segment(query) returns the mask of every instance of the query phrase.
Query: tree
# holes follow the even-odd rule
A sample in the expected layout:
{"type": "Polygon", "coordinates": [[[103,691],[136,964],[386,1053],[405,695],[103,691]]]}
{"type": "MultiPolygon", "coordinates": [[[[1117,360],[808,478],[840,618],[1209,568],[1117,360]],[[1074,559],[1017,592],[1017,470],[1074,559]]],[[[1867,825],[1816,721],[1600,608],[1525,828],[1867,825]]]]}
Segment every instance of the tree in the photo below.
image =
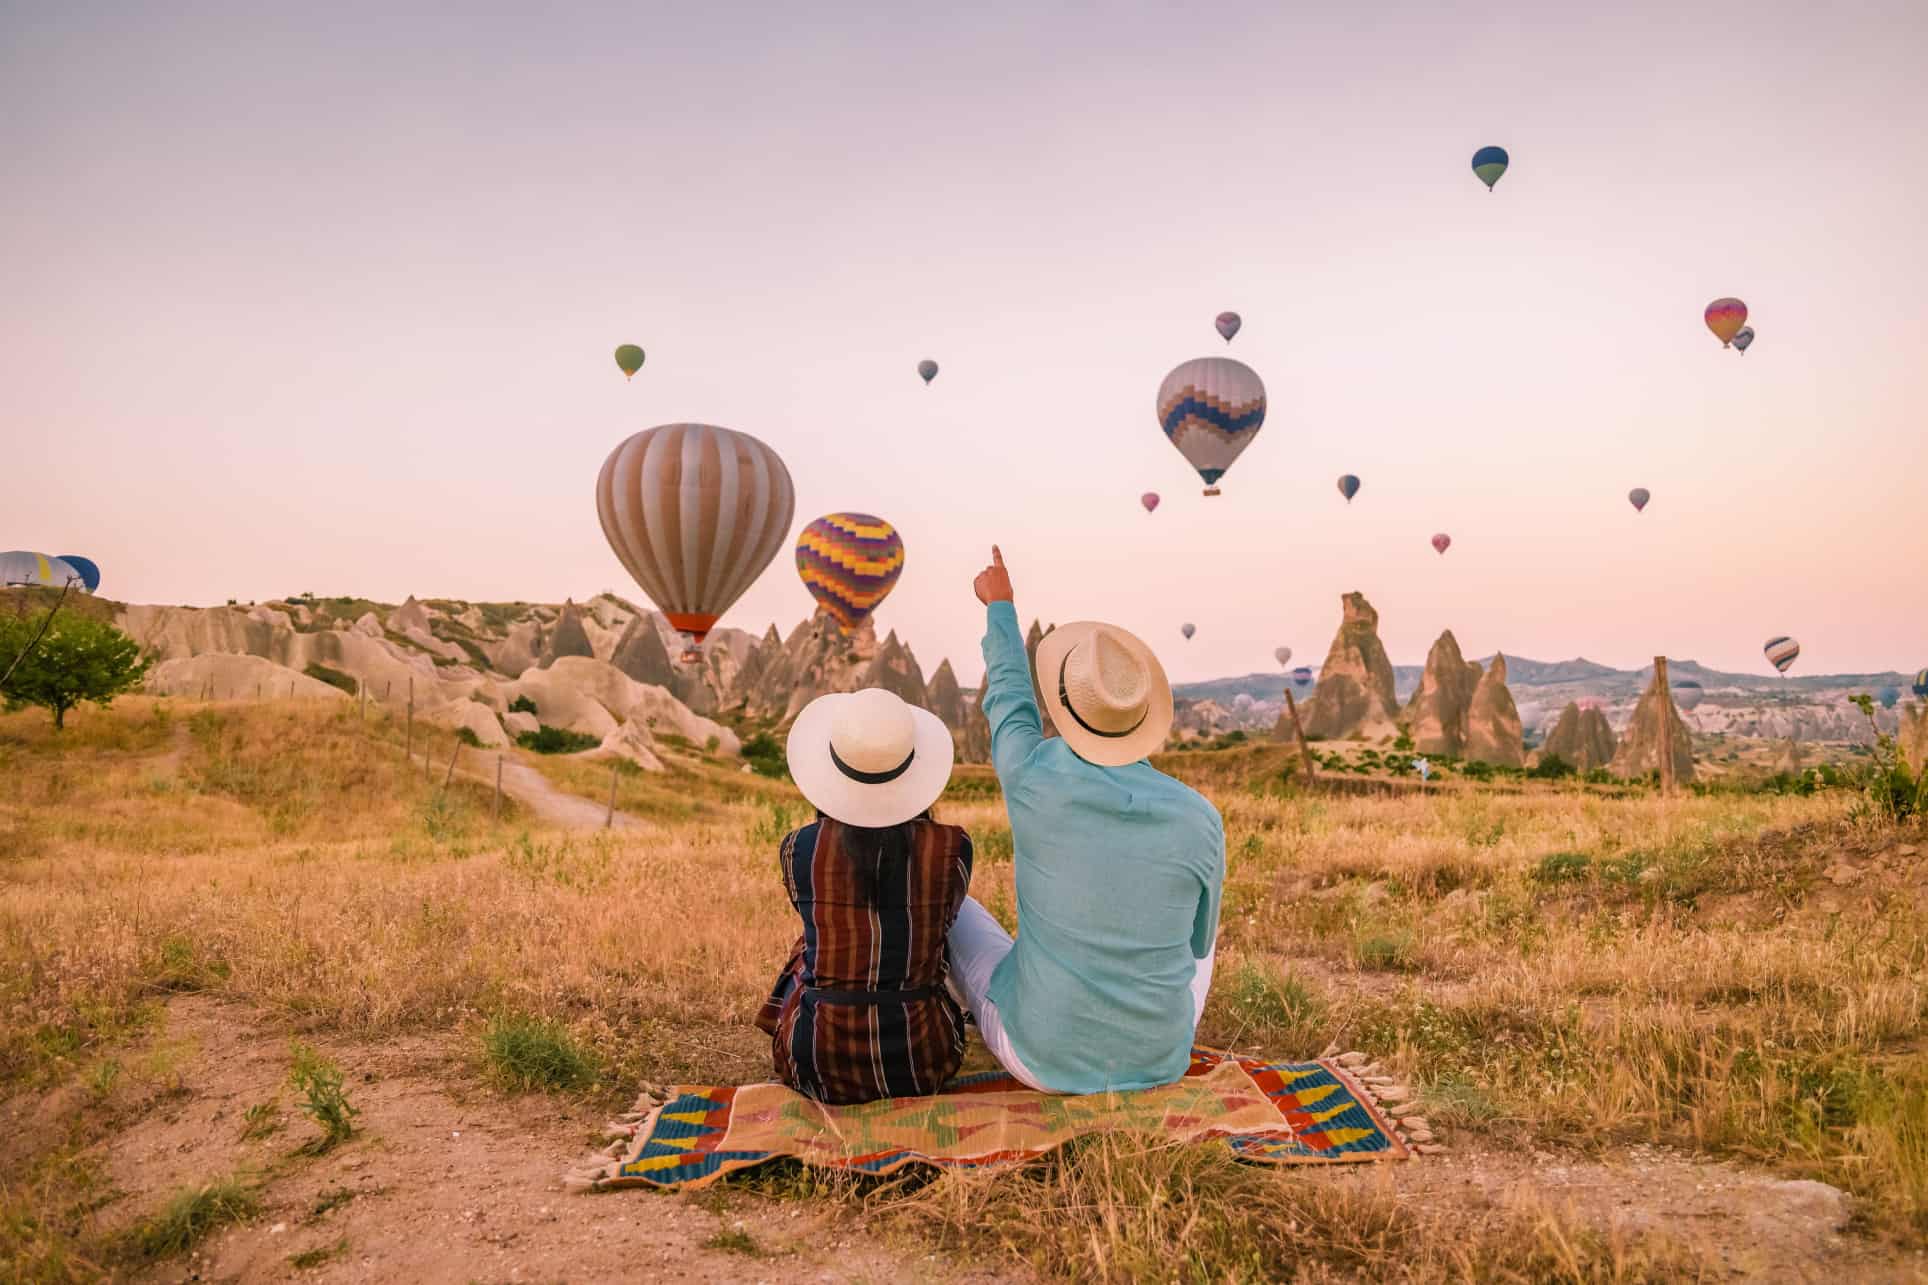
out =
{"type": "Polygon", "coordinates": [[[9,708],[36,704],[52,710],[56,730],[64,727],[65,713],[83,701],[105,706],[116,696],[138,687],[152,662],[133,639],[109,623],[70,614],[56,615],[49,623],[44,612],[31,616],[0,617],[0,673],[13,666],[1,695],[9,708]],[[45,623],[48,627],[36,646],[22,656],[45,623]]]}

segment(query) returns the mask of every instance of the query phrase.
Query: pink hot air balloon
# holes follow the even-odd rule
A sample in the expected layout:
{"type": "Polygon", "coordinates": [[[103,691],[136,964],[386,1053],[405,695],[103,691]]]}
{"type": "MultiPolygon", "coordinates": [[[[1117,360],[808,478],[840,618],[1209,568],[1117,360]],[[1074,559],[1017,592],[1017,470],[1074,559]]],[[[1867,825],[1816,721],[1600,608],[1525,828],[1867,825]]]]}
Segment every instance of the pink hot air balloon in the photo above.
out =
{"type": "Polygon", "coordinates": [[[1443,555],[1451,545],[1451,537],[1444,533],[1437,533],[1431,537],[1430,543],[1437,553],[1443,555]]]}
{"type": "Polygon", "coordinates": [[[1159,494],[1155,492],[1146,492],[1141,497],[1141,504],[1147,513],[1154,512],[1161,502],[1159,494]]]}
{"type": "Polygon", "coordinates": [[[1229,343],[1240,329],[1242,325],[1242,319],[1238,313],[1229,311],[1219,313],[1215,320],[1215,327],[1224,339],[1229,343]]]}

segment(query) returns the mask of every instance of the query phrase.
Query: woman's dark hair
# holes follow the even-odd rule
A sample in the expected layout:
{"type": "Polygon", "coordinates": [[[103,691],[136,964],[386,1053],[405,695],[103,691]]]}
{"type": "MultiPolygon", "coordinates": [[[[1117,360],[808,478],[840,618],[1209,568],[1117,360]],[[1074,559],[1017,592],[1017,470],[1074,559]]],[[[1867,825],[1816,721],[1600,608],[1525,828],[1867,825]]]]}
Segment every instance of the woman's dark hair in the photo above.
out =
{"type": "MultiPolygon", "coordinates": [[[[899,870],[907,863],[911,851],[913,828],[917,823],[933,821],[932,808],[926,808],[922,813],[904,822],[889,827],[869,828],[839,823],[847,835],[846,852],[856,867],[864,905],[875,907],[879,889],[887,871],[899,870]]],[[[819,810],[819,822],[825,817],[819,810]]]]}

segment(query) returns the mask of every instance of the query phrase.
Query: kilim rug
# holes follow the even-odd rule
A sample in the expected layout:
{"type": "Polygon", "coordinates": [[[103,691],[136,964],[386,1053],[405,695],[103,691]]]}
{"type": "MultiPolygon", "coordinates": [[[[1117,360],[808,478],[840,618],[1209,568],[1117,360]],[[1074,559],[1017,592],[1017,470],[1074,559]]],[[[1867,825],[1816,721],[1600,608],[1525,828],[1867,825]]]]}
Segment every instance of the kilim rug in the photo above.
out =
{"type": "Polygon", "coordinates": [[[590,1190],[627,1186],[696,1189],[734,1171],[782,1158],[859,1174],[882,1175],[916,1162],[951,1169],[1011,1164],[1040,1156],[1080,1136],[1103,1131],[1154,1132],[1176,1141],[1226,1144],[1241,1160],[1278,1165],[1398,1160],[1441,1149],[1406,1091],[1360,1053],[1286,1064],[1196,1048],[1185,1078],[1150,1090],[1062,1097],[1029,1090],[1001,1071],[958,1078],[937,1095],[828,1107],[781,1085],[676,1086],[659,1095],[646,1093],[633,1112],[610,1125],[612,1144],[564,1179],[571,1188],[590,1190]]]}

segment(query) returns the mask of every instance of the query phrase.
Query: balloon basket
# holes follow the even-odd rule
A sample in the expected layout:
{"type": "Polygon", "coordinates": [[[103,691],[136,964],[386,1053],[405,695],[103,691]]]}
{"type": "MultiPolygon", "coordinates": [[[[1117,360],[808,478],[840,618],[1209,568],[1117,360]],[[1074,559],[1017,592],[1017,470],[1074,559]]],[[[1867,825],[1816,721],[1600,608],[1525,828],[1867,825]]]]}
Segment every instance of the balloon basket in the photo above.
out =
{"type": "Polygon", "coordinates": [[[1221,490],[1216,486],[1211,486],[1204,489],[1202,494],[1207,497],[1215,497],[1222,494],[1221,490]]]}

